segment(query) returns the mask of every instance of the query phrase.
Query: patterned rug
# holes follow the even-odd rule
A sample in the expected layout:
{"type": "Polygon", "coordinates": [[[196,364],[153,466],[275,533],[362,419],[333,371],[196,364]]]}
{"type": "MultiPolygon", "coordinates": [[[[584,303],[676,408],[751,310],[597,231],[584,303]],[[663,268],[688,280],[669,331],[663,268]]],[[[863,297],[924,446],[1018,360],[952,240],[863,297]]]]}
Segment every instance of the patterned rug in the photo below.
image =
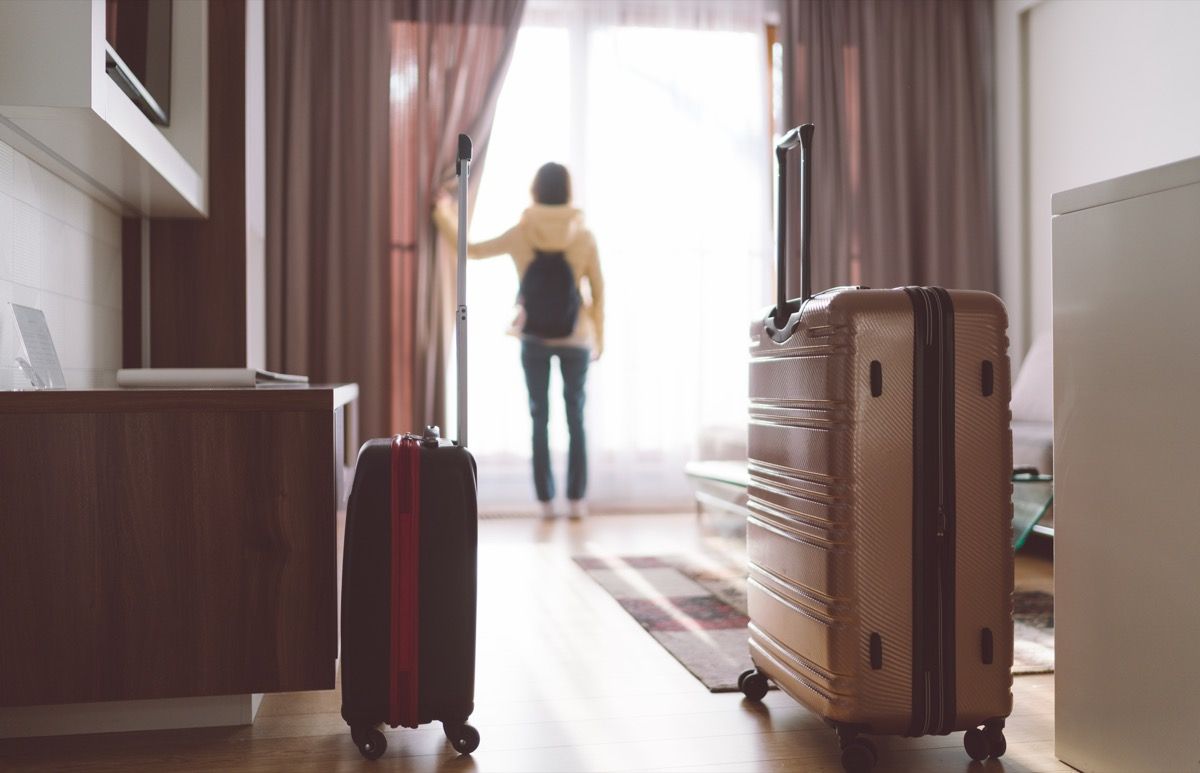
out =
{"type": "Polygon", "coordinates": [[[1053,673],[1055,665],[1054,610],[1054,596],[1046,592],[1017,589],[1014,594],[1014,675],[1053,673]]]}
{"type": "MultiPolygon", "coordinates": [[[[751,666],[747,648],[745,575],[722,562],[699,554],[682,556],[575,556],[574,561],[611,595],[654,638],[712,692],[735,692],[737,676],[751,666]]],[[[1053,595],[1044,592],[1019,590],[1014,596],[1015,619],[1014,674],[1050,673],[1054,665],[1053,595]]]]}

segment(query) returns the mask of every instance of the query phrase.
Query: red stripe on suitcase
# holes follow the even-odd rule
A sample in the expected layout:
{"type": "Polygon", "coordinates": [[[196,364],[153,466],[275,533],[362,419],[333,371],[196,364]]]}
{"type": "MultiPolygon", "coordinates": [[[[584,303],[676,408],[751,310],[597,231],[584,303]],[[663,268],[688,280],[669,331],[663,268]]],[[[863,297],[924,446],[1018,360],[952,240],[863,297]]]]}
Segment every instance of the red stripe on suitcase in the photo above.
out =
{"type": "Polygon", "coordinates": [[[418,598],[420,487],[420,450],[416,438],[397,437],[392,442],[391,499],[391,597],[390,613],[389,712],[388,725],[394,726],[418,727],[418,598]]]}

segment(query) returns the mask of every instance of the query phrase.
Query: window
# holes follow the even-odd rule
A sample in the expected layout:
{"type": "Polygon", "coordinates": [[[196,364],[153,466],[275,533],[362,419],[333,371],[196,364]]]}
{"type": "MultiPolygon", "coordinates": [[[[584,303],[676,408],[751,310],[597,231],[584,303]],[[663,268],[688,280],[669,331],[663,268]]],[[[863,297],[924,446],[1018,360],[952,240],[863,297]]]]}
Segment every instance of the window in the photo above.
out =
{"type": "MultiPolygon", "coordinates": [[[[521,31],[498,107],[471,228],[472,239],[491,238],[516,222],[529,200],[529,185],[538,166],[553,159],[567,164],[573,175],[575,205],[582,208],[598,242],[607,295],[607,347],[588,381],[589,496],[597,507],[685,507],[691,498],[682,467],[708,439],[720,435],[744,436],[746,409],[746,354],[750,319],[769,303],[771,268],[771,153],[764,31],[761,20],[742,29],[692,29],[614,24],[528,26],[521,31]]],[[[500,258],[470,264],[472,449],[480,461],[480,498],[484,508],[521,507],[531,501],[528,405],[516,339],[505,334],[518,286],[511,260],[500,258]]],[[[552,410],[551,436],[561,491],[567,436],[560,400],[552,410]]],[[[561,393],[556,374],[550,393],[561,393]]]]}

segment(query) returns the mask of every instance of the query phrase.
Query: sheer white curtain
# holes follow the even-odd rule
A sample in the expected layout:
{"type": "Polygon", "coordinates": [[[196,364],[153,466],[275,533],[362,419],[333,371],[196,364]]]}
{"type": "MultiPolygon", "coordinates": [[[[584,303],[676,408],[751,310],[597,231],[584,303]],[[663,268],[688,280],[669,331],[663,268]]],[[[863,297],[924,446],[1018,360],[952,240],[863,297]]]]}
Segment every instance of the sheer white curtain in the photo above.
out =
{"type": "MultiPolygon", "coordinates": [[[[769,302],[771,235],[771,171],[767,55],[763,6],[755,2],[600,2],[530,2],[499,103],[487,163],[471,225],[472,240],[492,237],[516,222],[529,200],[529,186],[537,167],[550,160],[566,163],[573,174],[574,204],[582,208],[598,242],[607,295],[606,351],[589,373],[587,415],[591,499],[595,508],[645,509],[688,506],[691,497],[682,469],[712,429],[745,427],[747,330],[751,314],[769,302]]],[[[472,449],[479,459],[481,508],[513,511],[531,503],[529,422],[518,341],[504,334],[517,288],[516,273],[507,257],[470,265],[472,449]]],[[[551,437],[557,476],[564,485],[566,434],[558,378],[554,376],[551,437]]]]}

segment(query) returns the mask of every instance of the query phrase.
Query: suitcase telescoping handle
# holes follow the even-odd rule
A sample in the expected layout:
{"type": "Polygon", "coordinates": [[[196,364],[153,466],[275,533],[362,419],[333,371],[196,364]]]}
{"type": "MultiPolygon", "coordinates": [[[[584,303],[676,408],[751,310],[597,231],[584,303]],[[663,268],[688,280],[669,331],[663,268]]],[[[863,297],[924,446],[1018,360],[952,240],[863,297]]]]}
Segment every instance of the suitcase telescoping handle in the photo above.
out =
{"type": "Polygon", "coordinates": [[[786,325],[792,313],[799,310],[800,306],[811,297],[810,274],[810,242],[811,182],[810,151],[814,128],[814,124],[808,123],[789,130],[776,144],[776,154],[778,174],[777,248],[777,300],[774,317],[775,328],[781,330],[786,325]],[[801,200],[800,204],[801,214],[800,234],[801,246],[800,278],[801,290],[800,304],[788,303],[786,286],[787,224],[786,177],[788,151],[798,146],[800,147],[801,200]]]}
{"type": "Polygon", "coordinates": [[[467,336],[466,274],[467,235],[467,212],[469,169],[472,156],[472,139],[466,134],[459,134],[458,142],[456,172],[458,177],[458,197],[457,280],[456,338],[457,370],[457,410],[458,444],[466,448],[468,433],[467,364],[468,345],[467,336]]]}

